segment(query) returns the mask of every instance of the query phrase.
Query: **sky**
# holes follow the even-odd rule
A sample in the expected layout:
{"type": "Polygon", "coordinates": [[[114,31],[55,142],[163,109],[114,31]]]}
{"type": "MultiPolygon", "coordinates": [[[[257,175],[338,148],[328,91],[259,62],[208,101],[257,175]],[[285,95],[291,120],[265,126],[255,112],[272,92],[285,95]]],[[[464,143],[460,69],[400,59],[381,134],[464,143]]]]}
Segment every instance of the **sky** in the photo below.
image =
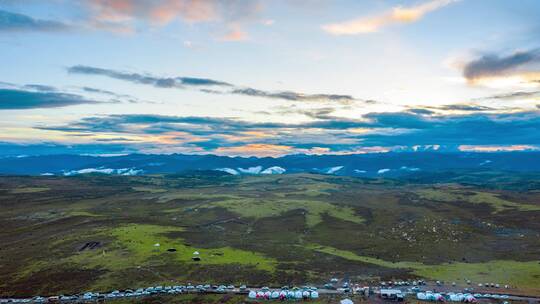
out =
{"type": "Polygon", "coordinates": [[[528,151],[540,149],[540,18],[540,1],[533,0],[235,0],[0,0],[0,148],[23,154],[67,153],[105,155],[132,153],[179,153],[242,156],[279,156],[289,154],[343,154],[397,151],[528,151]]]}

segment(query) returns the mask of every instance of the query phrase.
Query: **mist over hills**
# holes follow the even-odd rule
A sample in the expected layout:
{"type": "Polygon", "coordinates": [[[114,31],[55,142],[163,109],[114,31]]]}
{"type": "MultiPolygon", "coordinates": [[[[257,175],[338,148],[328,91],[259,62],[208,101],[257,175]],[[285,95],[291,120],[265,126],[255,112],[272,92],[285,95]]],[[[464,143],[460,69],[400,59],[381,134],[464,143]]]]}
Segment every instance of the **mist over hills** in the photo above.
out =
{"type": "Polygon", "coordinates": [[[153,174],[167,174],[198,170],[215,170],[234,175],[301,173],[305,172],[365,177],[397,177],[415,174],[456,170],[463,170],[532,172],[540,171],[540,152],[459,153],[423,152],[381,153],[345,155],[290,155],[276,158],[268,157],[233,157],[212,155],[160,154],[135,154],[115,156],[64,155],[6,156],[0,159],[0,174],[7,175],[73,175],[91,173],[126,175],[153,174]]]}

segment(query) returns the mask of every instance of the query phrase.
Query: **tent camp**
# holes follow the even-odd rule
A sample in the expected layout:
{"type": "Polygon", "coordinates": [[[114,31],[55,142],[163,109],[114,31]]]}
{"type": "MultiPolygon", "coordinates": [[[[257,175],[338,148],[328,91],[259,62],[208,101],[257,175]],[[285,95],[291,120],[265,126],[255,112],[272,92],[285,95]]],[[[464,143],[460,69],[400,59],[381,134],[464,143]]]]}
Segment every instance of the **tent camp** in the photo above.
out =
{"type": "Polygon", "coordinates": [[[402,291],[398,289],[381,289],[380,292],[380,296],[382,299],[391,300],[401,301],[404,297],[402,291]]]}
{"type": "Polygon", "coordinates": [[[473,296],[474,295],[469,294],[465,295],[465,297],[464,302],[469,303],[476,303],[477,301],[477,299],[473,296]]]}
{"type": "Polygon", "coordinates": [[[463,294],[457,293],[459,294],[450,293],[449,295],[448,293],[448,298],[450,301],[457,302],[462,302],[465,298],[463,294]]]}
{"type": "Polygon", "coordinates": [[[444,302],[445,300],[444,296],[442,294],[438,293],[434,293],[433,295],[434,301],[439,301],[444,302]]]}

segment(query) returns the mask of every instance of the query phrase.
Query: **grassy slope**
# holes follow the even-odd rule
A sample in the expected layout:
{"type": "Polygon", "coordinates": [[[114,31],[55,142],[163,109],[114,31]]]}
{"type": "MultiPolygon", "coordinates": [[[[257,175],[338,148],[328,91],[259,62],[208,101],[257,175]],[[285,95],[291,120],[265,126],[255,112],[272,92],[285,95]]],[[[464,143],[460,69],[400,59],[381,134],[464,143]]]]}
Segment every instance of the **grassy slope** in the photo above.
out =
{"type": "Polygon", "coordinates": [[[473,204],[486,204],[494,208],[495,212],[502,212],[511,209],[516,209],[522,211],[540,211],[540,206],[533,205],[514,202],[508,200],[502,199],[495,193],[476,191],[464,191],[460,189],[444,188],[435,188],[431,189],[425,189],[415,192],[423,199],[442,202],[465,202],[473,204]]]}
{"type": "Polygon", "coordinates": [[[17,291],[70,292],[92,287],[98,290],[188,281],[197,282],[272,284],[299,284],[309,282],[322,282],[331,276],[400,278],[410,274],[444,280],[472,279],[482,281],[510,282],[524,288],[532,287],[540,281],[538,265],[540,217],[537,192],[490,191],[480,188],[454,186],[450,189],[400,184],[383,180],[364,180],[327,176],[300,174],[301,175],[213,178],[145,176],[138,177],[0,178],[0,243],[0,294],[12,294],[17,291]],[[101,241],[101,247],[94,250],[77,251],[88,241],[101,241]],[[200,251],[202,260],[197,263],[190,260],[194,251],[200,251]],[[14,191],[14,189],[48,189],[41,191],[14,191]]]}
{"type": "Polygon", "coordinates": [[[338,256],[350,260],[373,264],[389,268],[411,269],[418,276],[435,280],[451,281],[455,282],[469,280],[476,282],[500,282],[529,289],[539,289],[538,285],[540,276],[540,261],[521,262],[506,260],[496,260],[483,263],[462,263],[458,262],[449,264],[437,265],[427,265],[422,263],[401,261],[402,262],[391,262],[378,259],[372,257],[360,256],[352,252],[325,246],[315,245],[310,246],[314,250],[328,254],[338,256]]]}
{"type": "Polygon", "coordinates": [[[306,213],[306,221],[308,226],[313,227],[321,222],[321,215],[325,213],[337,218],[355,223],[362,223],[363,219],[356,215],[352,208],[344,207],[339,207],[326,202],[311,200],[279,199],[262,199],[258,200],[252,199],[238,199],[234,200],[225,200],[210,204],[210,206],[216,206],[225,208],[244,217],[258,218],[269,217],[276,217],[285,212],[297,209],[303,209],[306,213]]]}

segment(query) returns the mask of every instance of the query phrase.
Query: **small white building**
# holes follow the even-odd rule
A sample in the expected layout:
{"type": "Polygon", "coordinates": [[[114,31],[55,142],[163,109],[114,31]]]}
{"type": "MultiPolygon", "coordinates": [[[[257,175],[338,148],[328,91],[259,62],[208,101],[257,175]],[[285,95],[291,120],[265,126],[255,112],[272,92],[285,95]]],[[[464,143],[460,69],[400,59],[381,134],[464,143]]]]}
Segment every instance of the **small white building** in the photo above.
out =
{"type": "Polygon", "coordinates": [[[402,301],[404,298],[404,296],[401,290],[397,289],[381,289],[380,292],[380,297],[383,299],[389,300],[402,301]]]}

